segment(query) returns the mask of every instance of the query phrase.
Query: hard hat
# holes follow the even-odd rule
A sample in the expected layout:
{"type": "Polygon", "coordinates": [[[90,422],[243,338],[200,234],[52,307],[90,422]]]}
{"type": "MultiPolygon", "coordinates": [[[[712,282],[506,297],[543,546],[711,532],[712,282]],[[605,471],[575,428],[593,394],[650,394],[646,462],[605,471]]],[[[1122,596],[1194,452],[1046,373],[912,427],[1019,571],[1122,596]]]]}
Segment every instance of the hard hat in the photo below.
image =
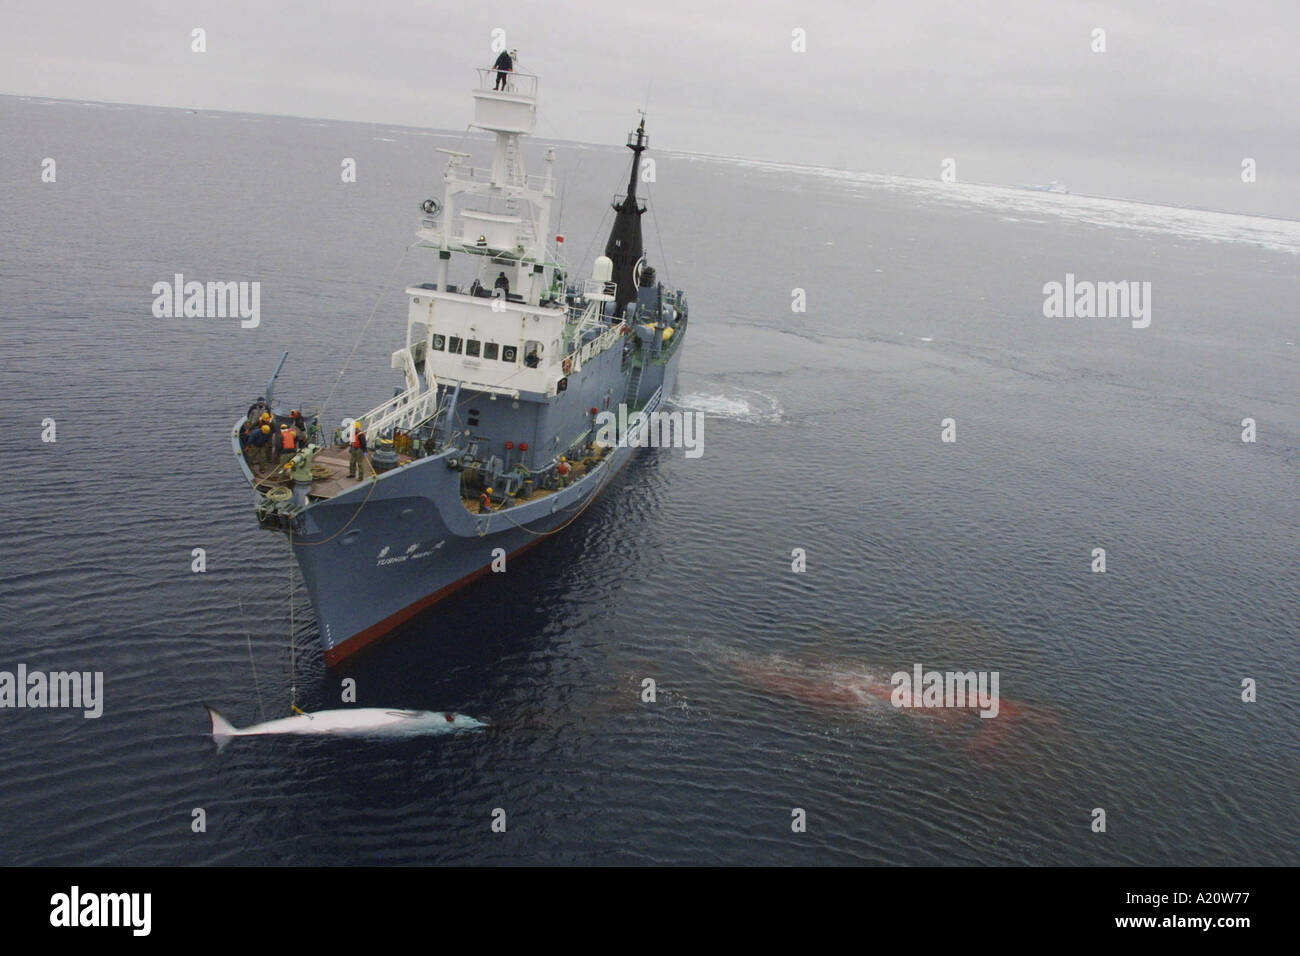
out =
{"type": "Polygon", "coordinates": [[[489,487],[489,488],[486,489],[485,493],[489,495],[493,493],[493,489],[489,487]]]}
{"type": "Polygon", "coordinates": [[[263,424],[261,427],[261,431],[266,434],[268,434],[272,431],[269,425],[263,424]]]}
{"type": "Polygon", "coordinates": [[[261,422],[267,422],[271,420],[271,414],[264,412],[260,417],[261,422]]]}
{"type": "Polygon", "coordinates": [[[290,426],[286,423],[282,423],[280,426],[281,430],[288,430],[290,426]]]}
{"type": "Polygon", "coordinates": [[[290,414],[294,417],[299,416],[300,412],[297,410],[292,410],[290,414]]]}
{"type": "Polygon", "coordinates": [[[562,462],[567,462],[567,458],[564,456],[560,456],[559,461],[562,462]]]}

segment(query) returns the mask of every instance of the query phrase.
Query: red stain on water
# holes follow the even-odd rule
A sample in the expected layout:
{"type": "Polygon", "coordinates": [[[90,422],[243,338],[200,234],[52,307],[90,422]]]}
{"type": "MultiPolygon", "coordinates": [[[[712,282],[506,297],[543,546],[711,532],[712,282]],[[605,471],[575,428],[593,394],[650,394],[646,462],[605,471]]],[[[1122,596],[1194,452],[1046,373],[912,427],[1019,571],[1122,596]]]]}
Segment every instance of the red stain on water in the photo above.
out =
{"type": "Polygon", "coordinates": [[[895,707],[893,701],[894,687],[888,674],[881,672],[878,677],[868,670],[849,669],[777,659],[737,661],[735,665],[737,671],[748,684],[770,693],[825,709],[845,713],[861,713],[865,710],[887,710],[933,722],[934,726],[963,728],[970,732],[962,736],[973,750],[984,752],[996,749],[1016,729],[1029,725],[1055,725],[1055,716],[1038,707],[999,697],[997,716],[981,718],[979,706],[961,708],[939,707],[895,707]]]}

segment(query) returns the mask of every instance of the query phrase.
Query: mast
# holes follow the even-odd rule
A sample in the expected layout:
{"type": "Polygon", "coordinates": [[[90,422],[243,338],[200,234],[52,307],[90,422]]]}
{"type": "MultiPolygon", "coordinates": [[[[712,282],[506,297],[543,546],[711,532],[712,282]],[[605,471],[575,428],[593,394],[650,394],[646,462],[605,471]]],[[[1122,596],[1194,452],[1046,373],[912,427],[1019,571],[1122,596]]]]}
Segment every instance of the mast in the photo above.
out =
{"type": "Polygon", "coordinates": [[[421,245],[439,250],[438,289],[446,289],[450,256],[457,252],[489,259],[493,268],[514,273],[508,276],[510,292],[522,295],[526,303],[537,306],[547,288],[548,248],[551,208],[555,190],[552,168],[555,158],[554,148],[545,151],[546,176],[527,175],[520,141],[536,127],[537,75],[511,72],[506,88],[498,88],[495,79],[498,72],[494,67],[477,69],[479,83],[473,91],[475,108],[472,126],[495,134],[495,145],[491,169],[475,169],[468,166],[469,154],[438,148],[451,156],[443,176],[443,202],[429,209],[417,236],[421,245]]]}
{"type": "Polygon", "coordinates": [[[604,253],[613,263],[613,280],[617,285],[615,315],[621,315],[626,304],[636,299],[636,278],[637,264],[643,255],[641,217],[647,208],[637,201],[636,191],[641,155],[648,147],[643,116],[637,129],[629,135],[627,146],[634,154],[626,195],[622,201],[612,204],[616,214],[604,253]]]}

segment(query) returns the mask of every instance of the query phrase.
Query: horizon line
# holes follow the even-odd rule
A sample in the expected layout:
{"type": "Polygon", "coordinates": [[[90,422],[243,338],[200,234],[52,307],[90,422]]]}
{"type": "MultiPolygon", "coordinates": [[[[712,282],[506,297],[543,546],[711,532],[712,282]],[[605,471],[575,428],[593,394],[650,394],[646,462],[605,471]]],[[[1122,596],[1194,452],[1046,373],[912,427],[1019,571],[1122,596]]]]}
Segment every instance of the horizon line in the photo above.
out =
{"type": "MultiPolygon", "coordinates": [[[[57,97],[0,91],[0,97],[81,105],[116,106],[165,110],[186,113],[209,113],[373,126],[445,135],[478,135],[489,140],[492,134],[470,125],[463,130],[364,120],[269,112],[263,113],[240,110],[177,106],[114,100],[96,100],[66,97],[57,97]]],[[[1021,184],[977,181],[973,180],[945,183],[940,180],[897,174],[737,155],[682,150],[660,149],[660,153],[707,159],[767,164],[805,170],[844,173],[901,180],[929,185],[952,186],[971,185],[1033,192],[1034,188],[1021,184]]],[[[1202,206],[1179,204],[1127,197],[1068,192],[1064,194],[1082,198],[1133,203],[1163,208],[1205,212],[1284,222],[1300,222],[1300,218],[1275,214],[1271,215],[1202,206]]],[[[613,150],[621,149],[623,144],[612,145],[587,141],[556,138],[553,142],[613,150]]]]}

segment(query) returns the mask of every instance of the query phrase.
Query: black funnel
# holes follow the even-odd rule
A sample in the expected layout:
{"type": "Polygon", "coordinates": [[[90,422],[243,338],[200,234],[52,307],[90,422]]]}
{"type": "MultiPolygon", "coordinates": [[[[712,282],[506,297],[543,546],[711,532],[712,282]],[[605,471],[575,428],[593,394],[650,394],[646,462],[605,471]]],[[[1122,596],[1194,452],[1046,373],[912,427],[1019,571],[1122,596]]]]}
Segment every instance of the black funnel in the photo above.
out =
{"type": "Polygon", "coordinates": [[[637,130],[630,134],[627,145],[634,153],[627,191],[622,201],[612,204],[616,214],[604,253],[613,263],[612,277],[617,286],[615,313],[622,315],[625,304],[636,299],[635,267],[643,254],[641,219],[646,207],[637,202],[636,192],[641,154],[648,147],[643,118],[637,130]]]}

